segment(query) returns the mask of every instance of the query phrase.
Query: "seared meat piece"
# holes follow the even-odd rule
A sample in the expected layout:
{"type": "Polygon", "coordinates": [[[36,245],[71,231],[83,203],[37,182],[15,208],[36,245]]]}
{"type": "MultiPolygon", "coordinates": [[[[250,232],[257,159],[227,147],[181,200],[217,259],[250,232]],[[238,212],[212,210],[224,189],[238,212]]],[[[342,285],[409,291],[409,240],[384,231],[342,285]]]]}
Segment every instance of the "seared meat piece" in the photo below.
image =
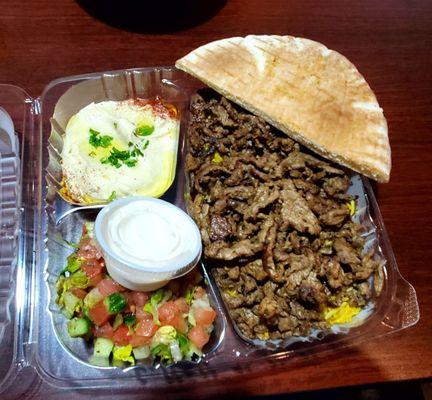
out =
{"type": "Polygon", "coordinates": [[[299,290],[300,297],[303,301],[316,304],[318,306],[321,304],[326,304],[327,298],[326,290],[321,282],[317,278],[315,273],[309,273],[306,279],[301,282],[299,290]]]}
{"type": "Polygon", "coordinates": [[[275,189],[272,190],[269,186],[264,185],[260,185],[256,190],[255,197],[253,198],[251,207],[247,211],[244,216],[244,219],[247,221],[256,219],[257,216],[260,210],[265,208],[271,204],[279,198],[279,190],[275,189]]]}
{"type": "Polygon", "coordinates": [[[350,181],[347,176],[342,176],[332,177],[330,178],[325,180],[322,186],[326,193],[330,195],[331,196],[333,196],[338,193],[344,193],[348,190],[350,182],[350,181]]]}
{"type": "Polygon", "coordinates": [[[383,263],[372,253],[364,255],[364,240],[361,226],[352,221],[347,205],[354,199],[347,192],[351,179],[342,169],[311,154],[292,140],[268,125],[264,120],[247,112],[211,91],[204,91],[191,103],[191,115],[188,135],[189,149],[186,161],[186,169],[189,176],[190,198],[187,208],[199,227],[204,245],[204,258],[214,267],[212,273],[232,317],[241,333],[251,339],[276,340],[299,335],[309,335],[312,329],[328,329],[323,313],[325,307],[336,307],[347,301],[352,305],[362,307],[382,290],[384,276],[383,263]]]}
{"type": "Polygon", "coordinates": [[[268,277],[268,275],[265,271],[263,267],[262,260],[258,259],[257,260],[247,263],[243,268],[242,266],[242,271],[250,275],[257,281],[262,281],[268,277]]]}
{"type": "Polygon", "coordinates": [[[275,173],[276,177],[280,178],[284,177],[286,171],[296,170],[305,168],[305,155],[298,151],[292,151],[288,156],[288,157],[283,160],[276,169],[275,173]]]}
{"type": "Polygon", "coordinates": [[[301,232],[307,232],[314,235],[319,234],[321,228],[316,217],[310,209],[305,201],[296,190],[292,182],[293,181],[284,181],[283,188],[280,192],[280,196],[282,203],[281,216],[284,223],[283,227],[286,228],[290,226],[301,232]]]}
{"type": "Polygon", "coordinates": [[[345,220],[350,216],[349,211],[347,207],[343,205],[338,208],[334,209],[332,209],[320,215],[319,219],[324,225],[329,226],[338,226],[342,225],[345,220]]]}
{"type": "Polygon", "coordinates": [[[270,319],[279,313],[279,306],[277,302],[274,298],[270,297],[264,297],[259,306],[259,315],[265,318],[266,319],[270,319]]]}
{"type": "Polygon", "coordinates": [[[246,239],[236,243],[231,246],[227,245],[225,242],[214,242],[205,248],[204,252],[207,257],[215,259],[226,260],[232,260],[236,258],[243,257],[249,257],[254,255],[259,252],[263,249],[263,245],[260,243],[252,243],[250,239],[246,239]]]}
{"type": "Polygon", "coordinates": [[[228,268],[228,269],[227,273],[229,278],[233,280],[237,280],[239,278],[240,272],[240,268],[237,266],[233,268],[228,268]]]}
{"type": "Polygon", "coordinates": [[[333,246],[337,253],[338,261],[345,264],[349,264],[352,268],[355,265],[360,263],[359,259],[358,254],[352,246],[350,246],[346,240],[342,238],[336,238],[333,243],[333,246]]]}
{"type": "Polygon", "coordinates": [[[227,218],[217,215],[212,215],[210,222],[210,232],[209,236],[212,241],[223,240],[227,239],[233,232],[231,224],[227,218]]]}
{"type": "Polygon", "coordinates": [[[337,289],[343,285],[344,272],[339,263],[335,258],[326,257],[323,262],[323,267],[325,276],[330,287],[334,289],[337,289]]]}
{"type": "Polygon", "coordinates": [[[373,273],[377,268],[379,264],[380,263],[372,259],[373,253],[369,251],[363,258],[360,266],[357,267],[354,272],[355,272],[355,276],[356,280],[365,280],[370,276],[373,274],[373,273]]]}

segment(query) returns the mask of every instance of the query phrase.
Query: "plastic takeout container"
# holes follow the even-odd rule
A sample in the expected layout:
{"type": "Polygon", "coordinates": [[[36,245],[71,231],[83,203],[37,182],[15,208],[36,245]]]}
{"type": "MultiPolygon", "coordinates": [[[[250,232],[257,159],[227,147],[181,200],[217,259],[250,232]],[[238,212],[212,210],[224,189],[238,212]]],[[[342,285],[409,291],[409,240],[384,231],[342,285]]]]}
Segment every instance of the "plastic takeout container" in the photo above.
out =
{"type": "MultiPolygon", "coordinates": [[[[111,390],[161,388],[179,379],[194,377],[203,381],[212,379],[213,374],[252,365],[255,372],[273,362],[289,367],[291,359],[310,357],[322,352],[376,338],[414,325],[420,319],[415,290],[401,277],[371,186],[367,180],[354,175],[355,191],[365,208],[361,218],[368,223],[369,239],[375,244],[386,261],[384,271],[384,284],[380,297],[375,300],[373,311],[363,323],[346,331],[287,344],[283,347],[267,345],[263,348],[241,338],[232,323],[210,272],[202,266],[211,301],[218,314],[215,328],[202,360],[198,363],[182,362],[169,368],[140,365],[123,369],[114,367],[94,367],[87,362],[92,350],[83,340],[70,338],[66,330],[66,321],[55,304],[57,276],[65,264],[66,257],[74,251],[66,245],[65,240],[76,241],[80,236],[84,221],[94,221],[100,207],[75,207],[62,199],[57,192],[61,185],[61,171],[59,159],[62,143],[56,124],[67,119],[90,102],[112,99],[119,100],[136,97],[151,98],[158,95],[178,108],[181,114],[181,126],[176,174],[173,185],[161,198],[185,210],[184,194],[186,186],[184,168],[186,145],[185,136],[188,119],[188,108],[191,97],[202,84],[172,67],[127,70],[90,74],[59,79],[49,84],[39,98],[33,99],[21,89],[10,85],[0,85],[0,106],[10,115],[19,144],[2,150],[0,156],[0,225],[0,391],[16,383],[29,386],[38,384],[27,380],[26,369],[33,368],[48,385],[66,388],[103,388],[111,390]],[[52,128],[51,121],[56,105],[60,105],[52,128]]],[[[336,357],[344,357],[340,351],[336,357]]]]}
{"type": "MultiPolygon", "coordinates": [[[[99,212],[96,220],[94,230],[95,238],[104,256],[104,260],[109,273],[117,282],[131,290],[150,291],[158,289],[173,279],[179,278],[192,270],[198,264],[202,250],[201,238],[198,227],[192,219],[183,211],[171,203],[159,199],[136,196],[113,201],[99,212]],[[159,215],[175,232],[178,246],[184,247],[180,251],[174,252],[173,256],[160,260],[157,264],[147,259],[136,261],[126,260],[111,247],[108,240],[109,234],[109,226],[113,221],[113,216],[117,213],[127,211],[132,206],[137,206],[142,210],[149,209],[159,215]]],[[[162,231],[155,235],[157,227],[143,226],[149,236],[155,236],[152,240],[160,240],[163,246],[165,239],[170,232],[162,231]]],[[[130,220],[135,219],[136,209],[131,213],[130,220]]],[[[134,223],[140,224],[140,220],[134,223]]],[[[119,236],[123,233],[118,231],[119,236]]],[[[153,245],[157,248],[156,244],[149,243],[153,245]]]]}

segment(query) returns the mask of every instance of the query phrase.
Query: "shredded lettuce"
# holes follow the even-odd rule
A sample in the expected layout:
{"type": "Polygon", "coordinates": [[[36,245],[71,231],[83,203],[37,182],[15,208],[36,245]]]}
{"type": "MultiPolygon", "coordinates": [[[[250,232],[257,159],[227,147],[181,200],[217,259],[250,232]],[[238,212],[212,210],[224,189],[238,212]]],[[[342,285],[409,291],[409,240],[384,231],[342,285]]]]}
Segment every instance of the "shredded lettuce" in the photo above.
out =
{"type": "Polygon", "coordinates": [[[58,296],[56,301],[60,306],[64,306],[64,293],[68,291],[71,287],[71,283],[70,278],[67,278],[63,276],[60,276],[58,280],[56,285],[57,289],[57,294],[58,296]]]}
{"type": "Polygon", "coordinates": [[[84,260],[83,258],[77,257],[76,257],[74,253],[67,258],[67,261],[66,270],[72,274],[78,271],[80,268],[84,260]]]}
{"type": "Polygon", "coordinates": [[[165,326],[160,327],[156,332],[152,339],[152,347],[161,343],[169,345],[171,343],[176,340],[177,336],[177,332],[175,328],[169,325],[165,325],[165,326]]]}
{"type": "Polygon", "coordinates": [[[169,364],[173,363],[173,360],[170,348],[168,345],[161,343],[151,349],[151,353],[153,357],[158,358],[160,359],[162,363],[166,363],[169,364]]]}
{"type": "Polygon", "coordinates": [[[149,357],[151,353],[150,348],[148,345],[142,345],[144,346],[137,347],[133,349],[133,354],[136,360],[140,360],[145,359],[149,357]]]}
{"type": "Polygon", "coordinates": [[[132,351],[133,349],[131,344],[124,346],[114,346],[113,353],[113,364],[116,365],[122,365],[123,362],[128,362],[133,365],[135,364],[135,360],[133,356],[132,355],[132,351]]]}
{"type": "Polygon", "coordinates": [[[196,288],[197,287],[188,287],[186,291],[185,298],[188,305],[191,305],[196,288]]]}
{"type": "Polygon", "coordinates": [[[77,271],[69,277],[73,286],[78,288],[85,289],[89,286],[90,282],[88,277],[87,276],[84,271],[80,270],[77,271]]]}
{"type": "Polygon", "coordinates": [[[87,232],[87,236],[93,238],[94,230],[94,223],[92,222],[85,222],[84,224],[87,232]]]}
{"type": "Polygon", "coordinates": [[[144,311],[148,312],[148,313],[152,314],[154,323],[159,326],[160,325],[160,321],[159,321],[157,309],[160,304],[170,298],[172,294],[172,292],[168,290],[164,291],[163,289],[159,289],[154,293],[152,295],[149,302],[147,302],[144,306],[144,311]]]}

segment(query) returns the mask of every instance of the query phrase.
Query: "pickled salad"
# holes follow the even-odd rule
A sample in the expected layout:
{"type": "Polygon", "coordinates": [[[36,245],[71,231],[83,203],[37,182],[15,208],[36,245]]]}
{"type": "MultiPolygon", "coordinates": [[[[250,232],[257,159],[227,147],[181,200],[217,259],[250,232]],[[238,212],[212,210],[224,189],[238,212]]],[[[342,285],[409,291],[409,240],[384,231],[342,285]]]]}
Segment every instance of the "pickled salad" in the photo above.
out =
{"type": "Polygon", "coordinates": [[[195,270],[180,279],[174,280],[164,287],[153,292],[141,292],[128,290],[117,283],[108,275],[103,258],[93,239],[93,224],[85,223],[79,244],[67,243],[76,249],[67,259],[67,263],[57,280],[57,303],[63,314],[68,318],[67,329],[70,336],[93,342],[94,350],[89,362],[98,366],[123,366],[134,365],[139,361],[148,360],[157,363],[172,364],[182,360],[196,360],[202,356],[202,349],[209,341],[213,330],[216,313],[210,304],[207,292],[203,287],[202,276],[195,270]]]}

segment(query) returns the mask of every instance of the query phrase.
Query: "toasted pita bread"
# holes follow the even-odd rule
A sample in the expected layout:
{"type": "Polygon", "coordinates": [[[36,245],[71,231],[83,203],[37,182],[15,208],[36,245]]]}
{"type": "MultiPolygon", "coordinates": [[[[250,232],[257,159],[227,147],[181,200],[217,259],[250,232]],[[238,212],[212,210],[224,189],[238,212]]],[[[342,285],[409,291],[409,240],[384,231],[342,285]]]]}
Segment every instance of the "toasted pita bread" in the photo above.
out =
{"type": "Polygon", "coordinates": [[[330,160],[337,162],[380,182],[388,182],[391,168],[391,154],[386,120],[374,94],[368,84],[352,63],[340,54],[315,41],[287,36],[249,36],[224,39],[207,44],[193,51],[176,62],[176,67],[194,76],[229,99],[262,118],[294,139],[330,160]]]}

